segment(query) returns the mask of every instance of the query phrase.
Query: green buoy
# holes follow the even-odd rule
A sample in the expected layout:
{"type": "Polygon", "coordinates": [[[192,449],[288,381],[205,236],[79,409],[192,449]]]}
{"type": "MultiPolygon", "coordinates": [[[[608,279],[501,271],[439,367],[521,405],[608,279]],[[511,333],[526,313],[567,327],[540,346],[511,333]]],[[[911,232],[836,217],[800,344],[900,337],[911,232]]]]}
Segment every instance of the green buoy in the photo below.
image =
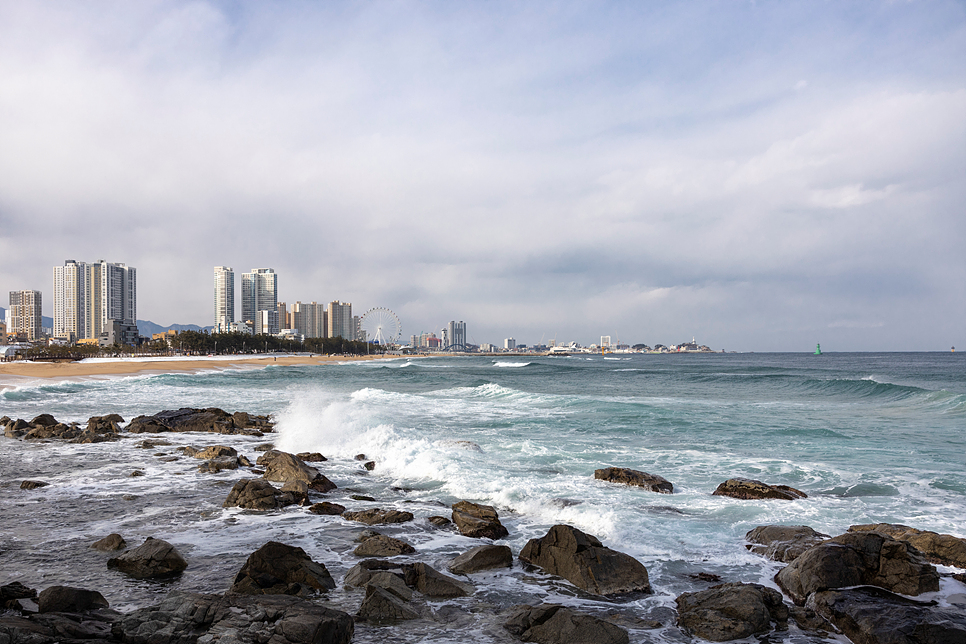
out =
{"type": "Polygon", "coordinates": [[[820,347],[820,343],[817,343],[817,345],[814,355],[822,355],[822,352],[820,347]]]}

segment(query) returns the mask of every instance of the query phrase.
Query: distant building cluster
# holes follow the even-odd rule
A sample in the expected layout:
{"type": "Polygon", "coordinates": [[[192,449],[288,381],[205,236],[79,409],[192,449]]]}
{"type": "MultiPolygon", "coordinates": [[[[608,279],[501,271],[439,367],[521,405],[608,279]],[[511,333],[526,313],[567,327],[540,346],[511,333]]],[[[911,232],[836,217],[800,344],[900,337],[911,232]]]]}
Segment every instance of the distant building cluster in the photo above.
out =
{"type": "Polygon", "coordinates": [[[105,346],[116,344],[137,345],[139,337],[136,322],[137,281],[135,268],[121,263],[112,263],[102,260],[91,263],[66,260],[63,266],[53,267],[53,326],[51,335],[54,339],[67,343],[87,343],[105,346]]]}

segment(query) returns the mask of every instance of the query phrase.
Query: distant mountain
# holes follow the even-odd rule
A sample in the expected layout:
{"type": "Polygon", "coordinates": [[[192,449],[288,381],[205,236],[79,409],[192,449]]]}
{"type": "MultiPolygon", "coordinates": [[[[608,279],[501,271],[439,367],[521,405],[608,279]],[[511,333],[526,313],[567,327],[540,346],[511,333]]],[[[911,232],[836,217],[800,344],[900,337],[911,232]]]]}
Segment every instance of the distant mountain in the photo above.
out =
{"type": "Polygon", "coordinates": [[[53,318],[51,317],[46,316],[42,316],[42,325],[40,326],[47,328],[53,328],[53,318]]]}
{"type": "Polygon", "coordinates": [[[151,321],[141,320],[137,320],[138,333],[142,336],[150,338],[153,334],[162,333],[169,330],[184,331],[184,330],[199,331],[212,330],[214,326],[203,327],[193,324],[174,324],[167,326],[162,326],[151,321]]]}

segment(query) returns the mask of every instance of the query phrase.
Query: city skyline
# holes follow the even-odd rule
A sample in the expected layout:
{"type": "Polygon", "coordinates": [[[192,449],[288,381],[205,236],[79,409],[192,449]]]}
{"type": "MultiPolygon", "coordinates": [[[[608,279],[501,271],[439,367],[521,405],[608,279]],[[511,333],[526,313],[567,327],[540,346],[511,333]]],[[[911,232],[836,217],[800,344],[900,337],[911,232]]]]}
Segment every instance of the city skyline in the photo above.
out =
{"type": "Polygon", "coordinates": [[[40,289],[47,315],[53,315],[48,268],[65,257],[118,257],[138,267],[141,319],[208,326],[212,319],[211,266],[272,266],[280,276],[278,300],[340,299],[395,310],[409,331],[436,330],[455,317],[470,321],[467,342],[498,342],[509,336],[528,346],[555,338],[591,344],[602,335],[649,343],[695,337],[715,348],[746,351],[863,350],[942,350],[966,344],[966,257],[959,242],[966,234],[961,205],[966,197],[966,68],[949,62],[966,59],[966,8],[961,2],[775,3],[482,3],[452,6],[396,4],[290,6],[206,1],[112,5],[110,21],[102,4],[41,2],[0,6],[0,222],[0,282],[5,290],[40,289]]]}

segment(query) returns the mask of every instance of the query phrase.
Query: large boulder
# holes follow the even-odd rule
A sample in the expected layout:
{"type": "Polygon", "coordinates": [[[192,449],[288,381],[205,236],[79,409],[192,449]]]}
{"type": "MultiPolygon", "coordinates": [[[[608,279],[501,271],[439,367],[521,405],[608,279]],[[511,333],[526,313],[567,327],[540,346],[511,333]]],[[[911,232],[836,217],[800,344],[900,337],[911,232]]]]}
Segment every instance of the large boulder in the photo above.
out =
{"type": "Polygon", "coordinates": [[[356,616],[360,620],[378,623],[383,623],[414,619],[418,618],[419,614],[397,595],[389,590],[378,585],[371,584],[366,586],[366,596],[356,616]]]}
{"type": "Polygon", "coordinates": [[[224,502],[222,507],[238,507],[257,510],[273,510],[295,504],[296,500],[291,493],[280,491],[269,482],[263,479],[243,479],[235,483],[224,502]]]}
{"type": "Polygon", "coordinates": [[[745,539],[750,542],[746,547],[751,552],[762,555],[775,561],[786,562],[791,562],[807,550],[829,538],[829,535],[819,533],[807,526],[791,526],[770,525],[757,527],[747,533],[745,539]]]}
{"type": "Polygon", "coordinates": [[[922,553],[931,563],[962,568],[966,569],[966,540],[949,534],[941,534],[930,531],[925,531],[899,524],[890,524],[881,523],[877,524],[855,525],[849,527],[848,532],[863,532],[874,531],[889,535],[895,539],[909,543],[922,553]]]}
{"type": "Polygon", "coordinates": [[[175,432],[202,432],[226,434],[238,434],[260,436],[263,431],[272,431],[259,425],[257,429],[250,428],[252,424],[242,425],[236,422],[236,416],[217,408],[198,409],[192,408],[182,408],[177,410],[166,410],[150,416],[139,416],[133,419],[127,426],[127,431],[132,433],[175,432]]]}
{"type": "Polygon", "coordinates": [[[279,594],[305,596],[334,589],[336,584],[324,565],[313,561],[302,548],[271,541],[250,555],[236,577],[228,592],[232,594],[279,594]]]}
{"type": "Polygon", "coordinates": [[[401,540],[383,535],[376,535],[364,540],[354,551],[354,555],[362,557],[390,557],[405,554],[411,554],[416,551],[411,545],[401,540]]]}
{"type": "Polygon", "coordinates": [[[939,576],[935,568],[927,562],[922,554],[909,544],[877,532],[858,532],[844,534],[828,540],[806,551],[776,575],[775,580],[782,589],[797,605],[803,605],[810,594],[814,592],[860,585],[872,585],[906,595],[917,595],[939,589],[939,576]]]}
{"type": "Polygon", "coordinates": [[[258,457],[256,463],[265,467],[264,479],[271,481],[286,483],[296,481],[301,481],[306,483],[310,489],[323,493],[336,489],[337,486],[313,467],[308,465],[295,455],[277,450],[271,450],[258,457]]]}
{"type": "Polygon", "coordinates": [[[364,587],[377,574],[381,572],[388,572],[395,575],[401,579],[405,579],[405,573],[399,563],[386,560],[374,559],[366,559],[353,566],[346,574],[343,579],[343,585],[351,587],[364,587]]]}
{"type": "Polygon", "coordinates": [[[514,607],[503,626],[515,637],[523,641],[544,644],[628,644],[629,638],[627,631],[611,623],[593,616],[573,611],[560,605],[550,604],[542,604],[537,606],[523,605],[514,607]]]}
{"type": "Polygon", "coordinates": [[[447,598],[468,596],[474,592],[473,587],[441,573],[425,563],[419,563],[403,565],[406,585],[427,596],[441,598],[447,598]]]}
{"type": "Polygon", "coordinates": [[[37,427],[43,426],[50,427],[56,426],[58,422],[52,415],[47,413],[44,413],[37,416],[30,421],[30,425],[37,427]]]}
{"type": "Polygon", "coordinates": [[[776,622],[780,631],[785,629],[789,613],[779,592],[757,584],[729,583],[715,586],[709,589],[692,593],[685,593],[676,598],[679,626],[701,638],[713,641],[726,641],[748,637],[770,631],[772,622],[776,622]]]}
{"type": "Polygon", "coordinates": [[[770,485],[757,480],[742,478],[732,478],[720,484],[713,493],[713,495],[727,496],[732,498],[748,500],[763,499],[797,500],[808,497],[804,492],[785,485],[770,485]]]}
{"type": "Polygon", "coordinates": [[[104,416],[94,416],[90,417],[87,423],[86,432],[97,434],[116,434],[121,432],[119,423],[124,422],[122,417],[117,414],[111,414],[104,416]]]}
{"type": "Polygon", "coordinates": [[[451,572],[458,574],[468,574],[495,568],[508,568],[512,566],[512,550],[507,546],[486,544],[474,548],[457,556],[449,563],[448,568],[451,572]]]}
{"type": "Polygon", "coordinates": [[[529,540],[519,555],[521,561],[542,568],[545,572],[562,577],[581,589],[597,595],[610,595],[637,592],[649,593],[651,590],[645,566],[629,555],[604,547],[598,539],[571,526],[555,524],[544,537],[529,540]]]}
{"type": "Polygon", "coordinates": [[[349,644],[354,632],[354,623],[351,615],[302,599],[285,595],[264,595],[252,596],[203,594],[182,592],[172,592],[158,605],[137,610],[125,615],[114,624],[113,633],[114,638],[127,644],[193,644],[203,637],[205,641],[236,642],[246,644],[349,644]]]}
{"type": "Polygon", "coordinates": [[[658,493],[673,493],[673,484],[662,477],[641,471],[625,468],[609,467],[595,470],[595,479],[639,487],[658,493]]]}
{"type": "Polygon", "coordinates": [[[940,607],[934,602],[920,602],[869,586],[845,590],[830,590],[816,592],[809,597],[807,606],[836,626],[851,640],[857,644],[966,644],[966,610],[940,607]]]}
{"type": "Polygon", "coordinates": [[[107,564],[109,568],[116,569],[138,579],[161,578],[176,576],[185,570],[187,566],[187,562],[173,545],[163,540],[148,537],[143,544],[109,560],[107,564]]]}
{"type": "Polygon", "coordinates": [[[100,592],[63,586],[52,586],[42,591],[37,598],[38,611],[42,613],[59,612],[66,612],[75,613],[109,607],[109,603],[100,592]]]}
{"type": "Polygon", "coordinates": [[[321,515],[341,515],[346,511],[345,507],[339,504],[328,502],[319,502],[321,503],[316,503],[308,507],[308,511],[314,514],[321,515]]]}
{"type": "Polygon", "coordinates": [[[414,515],[409,512],[396,510],[392,509],[388,510],[383,510],[379,508],[373,508],[361,511],[350,511],[342,513],[342,517],[348,520],[360,522],[368,525],[402,523],[414,520],[414,515]]]}
{"type": "Polygon", "coordinates": [[[204,473],[216,473],[227,470],[237,470],[239,466],[238,458],[231,456],[225,456],[208,460],[199,465],[198,471],[204,473]]]}
{"type": "Polygon", "coordinates": [[[508,531],[501,523],[496,509],[492,506],[477,504],[464,500],[452,505],[452,520],[462,535],[477,538],[483,538],[498,539],[509,535],[508,531]]]}

